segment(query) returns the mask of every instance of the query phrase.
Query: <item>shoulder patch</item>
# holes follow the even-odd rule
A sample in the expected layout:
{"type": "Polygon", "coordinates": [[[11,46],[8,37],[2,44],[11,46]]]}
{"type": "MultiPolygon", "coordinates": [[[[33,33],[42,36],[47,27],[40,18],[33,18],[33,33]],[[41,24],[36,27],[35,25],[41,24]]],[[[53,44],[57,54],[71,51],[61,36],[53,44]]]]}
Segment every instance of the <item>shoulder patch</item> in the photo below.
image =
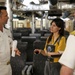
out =
{"type": "Polygon", "coordinates": [[[75,36],[75,30],[70,33],[70,34],[75,36]]]}

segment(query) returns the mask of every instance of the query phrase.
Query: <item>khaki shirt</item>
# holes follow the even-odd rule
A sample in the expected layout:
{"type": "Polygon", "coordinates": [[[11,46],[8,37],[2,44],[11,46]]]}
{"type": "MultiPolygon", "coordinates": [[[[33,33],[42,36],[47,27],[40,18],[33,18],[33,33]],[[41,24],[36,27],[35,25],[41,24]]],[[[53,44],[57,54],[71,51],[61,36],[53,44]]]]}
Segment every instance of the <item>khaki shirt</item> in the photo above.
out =
{"type": "Polygon", "coordinates": [[[8,75],[6,74],[10,75],[10,72],[9,74],[10,70],[9,69],[10,67],[11,66],[7,65],[7,62],[10,61],[10,47],[12,42],[12,38],[9,30],[8,30],[4,28],[2,33],[0,30],[0,75],[8,75]],[[9,70],[9,72],[7,71],[9,70]],[[9,66],[9,67],[8,68],[8,66],[9,66]]]}

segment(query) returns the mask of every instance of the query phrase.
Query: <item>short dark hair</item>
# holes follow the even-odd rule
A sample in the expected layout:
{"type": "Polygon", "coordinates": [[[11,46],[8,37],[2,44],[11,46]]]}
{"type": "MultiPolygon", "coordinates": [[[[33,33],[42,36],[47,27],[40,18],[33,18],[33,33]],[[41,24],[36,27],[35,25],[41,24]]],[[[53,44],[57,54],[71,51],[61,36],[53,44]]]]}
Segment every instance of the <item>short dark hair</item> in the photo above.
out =
{"type": "Polygon", "coordinates": [[[8,9],[4,6],[0,6],[0,13],[1,15],[1,10],[5,10],[8,9]]]}
{"type": "Polygon", "coordinates": [[[0,10],[4,10],[2,9],[6,10],[6,7],[4,6],[0,6],[0,10]]]}

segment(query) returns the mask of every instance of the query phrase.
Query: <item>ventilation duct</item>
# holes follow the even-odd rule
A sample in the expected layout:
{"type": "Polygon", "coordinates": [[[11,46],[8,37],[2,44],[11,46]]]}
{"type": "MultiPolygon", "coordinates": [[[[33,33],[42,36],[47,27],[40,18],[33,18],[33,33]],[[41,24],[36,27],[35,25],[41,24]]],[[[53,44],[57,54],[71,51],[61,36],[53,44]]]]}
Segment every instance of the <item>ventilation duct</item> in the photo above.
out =
{"type": "Polygon", "coordinates": [[[63,11],[62,18],[66,18],[71,14],[70,11],[65,11],[64,13],[63,11]]]}
{"type": "Polygon", "coordinates": [[[48,16],[62,16],[62,10],[58,9],[55,9],[48,11],[48,16]]]}

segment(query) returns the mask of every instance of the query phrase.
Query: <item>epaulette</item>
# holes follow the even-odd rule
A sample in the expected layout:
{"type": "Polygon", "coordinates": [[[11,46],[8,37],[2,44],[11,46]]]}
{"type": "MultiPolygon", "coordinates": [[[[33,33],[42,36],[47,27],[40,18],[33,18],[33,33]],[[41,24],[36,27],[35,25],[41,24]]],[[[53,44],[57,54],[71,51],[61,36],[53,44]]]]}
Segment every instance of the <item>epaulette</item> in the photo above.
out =
{"type": "Polygon", "coordinates": [[[70,33],[70,34],[75,36],[75,30],[70,33]]]}

